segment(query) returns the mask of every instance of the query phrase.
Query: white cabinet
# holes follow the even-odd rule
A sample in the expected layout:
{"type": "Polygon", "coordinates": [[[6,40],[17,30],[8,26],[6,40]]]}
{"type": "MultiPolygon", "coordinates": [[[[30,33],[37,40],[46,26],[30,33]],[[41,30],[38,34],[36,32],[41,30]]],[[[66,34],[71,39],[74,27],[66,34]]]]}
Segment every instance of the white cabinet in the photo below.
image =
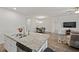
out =
{"type": "Polygon", "coordinates": [[[16,52],[17,50],[16,41],[14,41],[10,38],[6,36],[5,37],[5,48],[6,48],[8,52],[16,52]]]}

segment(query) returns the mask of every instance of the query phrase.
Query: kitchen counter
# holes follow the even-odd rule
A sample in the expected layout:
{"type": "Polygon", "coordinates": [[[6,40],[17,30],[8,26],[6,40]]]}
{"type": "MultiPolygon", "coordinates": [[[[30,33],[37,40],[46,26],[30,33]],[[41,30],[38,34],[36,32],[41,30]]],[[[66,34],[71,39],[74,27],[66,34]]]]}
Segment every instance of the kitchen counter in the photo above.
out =
{"type": "Polygon", "coordinates": [[[46,41],[48,40],[49,36],[48,34],[44,34],[36,33],[31,33],[25,37],[22,38],[16,37],[16,34],[6,33],[4,35],[9,38],[24,45],[25,46],[30,48],[35,51],[39,51],[39,50],[46,41]]]}

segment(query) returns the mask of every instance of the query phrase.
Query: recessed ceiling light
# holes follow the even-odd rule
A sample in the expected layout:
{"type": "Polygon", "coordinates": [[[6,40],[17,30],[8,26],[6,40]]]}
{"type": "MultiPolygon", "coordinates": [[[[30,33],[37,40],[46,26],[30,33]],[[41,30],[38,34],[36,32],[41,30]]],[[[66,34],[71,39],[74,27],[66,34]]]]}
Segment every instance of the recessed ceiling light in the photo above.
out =
{"type": "Polygon", "coordinates": [[[46,16],[35,16],[37,17],[35,18],[42,19],[46,18],[46,16]]]}
{"type": "Polygon", "coordinates": [[[16,8],[12,8],[15,10],[16,10],[16,8]]]}

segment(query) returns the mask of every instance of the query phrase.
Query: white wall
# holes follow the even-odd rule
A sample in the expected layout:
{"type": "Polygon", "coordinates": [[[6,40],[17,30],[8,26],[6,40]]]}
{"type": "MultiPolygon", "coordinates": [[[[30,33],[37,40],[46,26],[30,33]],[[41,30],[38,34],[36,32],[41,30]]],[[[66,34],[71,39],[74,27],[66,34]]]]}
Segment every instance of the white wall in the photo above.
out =
{"type": "Polygon", "coordinates": [[[52,25],[52,30],[54,31],[51,31],[57,33],[61,34],[65,34],[65,31],[68,29],[70,29],[68,28],[63,28],[63,22],[71,22],[76,21],[76,28],[70,28],[71,29],[73,31],[78,31],[79,33],[79,16],[74,14],[70,14],[72,15],[63,15],[58,17],[54,17],[55,21],[54,19],[55,23],[54,22],[55,27],[53,26],[52,25]]]}
{"type": "Polygon", "coordinates": [[[1,8],[0,9],[0,31],[1,33],[12,32],[16,32],[18,27],[24,26],[25,27],[30,27],[31,31],[33,31],[34,32],[36,27],[40,26],[40,27],[44,26],[45,27],[47,32],[51,32],[52,30],[52,26],[51,23],[52,25],[51,21],[52,21],[50,17],[42,20],[44,22],[40,24],[36,22],[37,19],[33,17],[29,19],[31,19],[31,21],[30,26],[29,26],[28,25],[27,21],[26,16],[25,16],[21,14],[7,9],[1,8]]]}
{"type": "Polygon", "coordinates": [[[35,32],[37,26],[38,27],[45,27],[46,28],[46,32],[51,32],[52,30],[52,24],[51,26],[52,22],[51,24],[51,18],[47,18],[45,19],[39,20],[35,18],[31,18],[31,28],[30,26],[31,30],[31,31],[35,32]],[[42,21],[42,23],[39,23],[39,21],[42,21]]]}
{"type": "Polygon", "coordinates": [[[11,11],[6,9],[0,8],[0,31],[1,33],[10,32],[16,32],[18,27],[21,26],[25,26],[26,22],[25,20],[26,20],[25,16],[22,15],[13,11],[11,11]]]}
{"type": "Polygon", "coordinates": [[[58,19],[57,17],[52,17],[51,25],[53,26],[51,26],[52,30],[51,32],[54,33],[58,33],[58,26],[57,28],[58,24],[57,18],[58,19]]]}
{"type": "MultiPolygon", "coordinates": [[[[65,33],[66,28],[63,28],[63,22],[67,22],[76,21],[77,23],[77,28],[71,28],[71,30],[78,31],[79,31],[79,16],[77,15],[72,14],[68,15],[63,15],[56,17],[50,17],[46,19],[43,20],[43,23],[39,24],[35,21],[38,19],[32,18],[31,19],[30,27],[31,31],[35,31],[35,29],[37,26],[41,26],[39,27],[43,26],[46,27],[46,31],[49,32],[62,34],[65,33]]],[[[10,32],[16,32],[18,27],[24,26],[25,28],[27,25],[27,21],[26,16],[23,15],[19,13],[16,13],[16,12],[1,8],[0,9],[0,31],[1,33],[10,32]]]]}

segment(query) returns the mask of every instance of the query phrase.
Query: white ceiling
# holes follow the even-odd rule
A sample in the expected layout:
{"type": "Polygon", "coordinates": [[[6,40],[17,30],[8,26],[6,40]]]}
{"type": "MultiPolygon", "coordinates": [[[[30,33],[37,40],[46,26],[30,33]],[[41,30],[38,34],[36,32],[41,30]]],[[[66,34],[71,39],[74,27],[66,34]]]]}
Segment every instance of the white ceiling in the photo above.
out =
{"type": "Polygon", "coordinates": [[[23,14],[27,16],[57,16],[65,14],[66,11],[72,9],[72,7],[16,7],[16,10],[13,10],[13,7],[8,7],[5,9],[7,9],[18,12],[19,13],[23,14]]]}

